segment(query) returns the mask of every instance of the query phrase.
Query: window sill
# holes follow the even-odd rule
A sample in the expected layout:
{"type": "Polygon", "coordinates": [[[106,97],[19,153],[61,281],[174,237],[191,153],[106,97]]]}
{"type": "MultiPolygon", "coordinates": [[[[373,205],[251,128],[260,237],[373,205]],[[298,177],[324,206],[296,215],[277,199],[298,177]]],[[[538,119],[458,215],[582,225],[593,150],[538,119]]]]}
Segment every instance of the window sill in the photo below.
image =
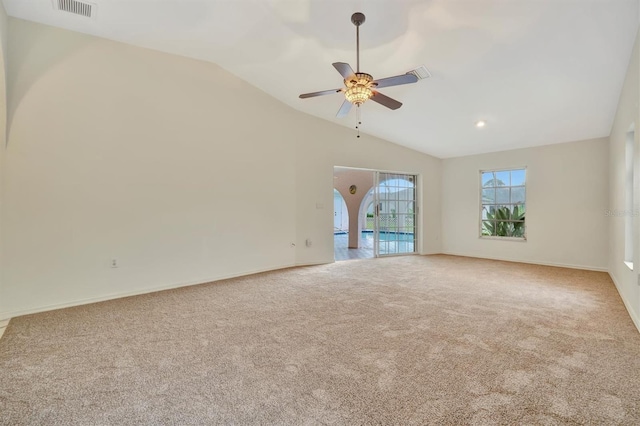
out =
{"type": "Polygon", "coordinates": [[[508,241],[515,242],[525,242],[527,241],[526,237],[507,237],[487,236],[480,236],[479,239],[488,240],[508,241]]]}
{"type": "Polygon", "coordinates": [[[633,271],[633,262],[625,261],[624,260],[624,264],[632,271],[633,271]]]}

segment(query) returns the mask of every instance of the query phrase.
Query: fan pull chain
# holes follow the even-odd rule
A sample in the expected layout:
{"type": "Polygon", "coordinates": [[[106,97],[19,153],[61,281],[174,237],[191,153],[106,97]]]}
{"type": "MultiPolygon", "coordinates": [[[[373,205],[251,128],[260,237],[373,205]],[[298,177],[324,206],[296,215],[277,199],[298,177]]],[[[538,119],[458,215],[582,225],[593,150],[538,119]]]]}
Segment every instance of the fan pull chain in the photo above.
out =
{"type": "Polygon", "coordinates": [[[355,127],[357,131],[357,138],[360,138],[360,125],[362,124],[361,120],[361,116],[360,105],[357,105],[356,112],[356,125],[355,127]]]}

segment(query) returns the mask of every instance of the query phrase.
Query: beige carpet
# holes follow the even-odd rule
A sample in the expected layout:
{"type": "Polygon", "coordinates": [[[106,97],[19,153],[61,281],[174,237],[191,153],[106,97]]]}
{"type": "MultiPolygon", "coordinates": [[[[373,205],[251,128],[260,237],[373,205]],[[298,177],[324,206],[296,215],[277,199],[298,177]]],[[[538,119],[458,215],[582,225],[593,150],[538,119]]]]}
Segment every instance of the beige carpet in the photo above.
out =
{"type": "Polygon", "coordinates": [[[0,425],[266,424],[640,424],[640,339],[609,277],[603,273],[446,256],[412,257],[360,260],[286,270],[12,319],[0,343],[0,425]]]}

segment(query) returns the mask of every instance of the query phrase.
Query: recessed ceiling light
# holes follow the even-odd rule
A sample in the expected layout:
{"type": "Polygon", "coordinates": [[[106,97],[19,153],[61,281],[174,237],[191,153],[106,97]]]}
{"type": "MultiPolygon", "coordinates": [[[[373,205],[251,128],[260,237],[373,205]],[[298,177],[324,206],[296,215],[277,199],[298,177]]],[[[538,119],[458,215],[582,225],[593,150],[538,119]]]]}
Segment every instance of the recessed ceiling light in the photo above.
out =
{"type": "Polygon", "coordinates": [[[482,120],[478,120],[480,121],[477,121],[475,125],[477,126],[475,127],[481,128],[485,127],[486,123],[486,122],[482,120]]]}

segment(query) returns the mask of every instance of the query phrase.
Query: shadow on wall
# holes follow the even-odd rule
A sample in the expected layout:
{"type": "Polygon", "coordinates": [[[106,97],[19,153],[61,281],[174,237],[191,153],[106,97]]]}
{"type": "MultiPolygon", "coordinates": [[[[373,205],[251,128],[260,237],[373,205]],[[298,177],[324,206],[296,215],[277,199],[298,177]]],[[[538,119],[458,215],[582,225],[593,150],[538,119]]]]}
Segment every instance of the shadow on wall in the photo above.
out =
{"type": "MultiPolygon", "coordinates": [[[[9,29],[11,40],[11,44],[5,57],[8,67],[6,73],[6,85],[8,89],[6,99],[6,114],[7,138],[11,131],[11,123],[24,97],[38,80],[66,58],[81,50],[90,48],[95,42],[89,37],[83,38],[70,31],[59,31],[54,34],[59,39],[54,43],[40,43],[44,39],[53,35],[48,27],[36,24],[24,25],[14,25],[14,21],[9,21],[9,29]],[[19,50],[21,55],[16,54],[19,50]]],[[[97,82],[101,76],[96,76],[97,82]]]]}
{"type": "Polygon", "coordinates": [[[0,5],[0,143],[2,147],[6,146],[7,138],[7,67],[7,61],[8,29],[8,19],[2,5],[0,5]]]}
{"type": "Polygon", "coordinates": [[[298,2],[292,7],[293,2],[285,0],[273,0],[265,4],[265,7],[272,10],[273,14],[298,35],[315,40],[327,47],[334,48],[353,48],[350,44],[345,47],[345,42],[351,40],[355,37],[355,27],[350,21],[352,13],[361,12],[365,14],[366,20],[364,24],[367,28],[367,46],[377,46],[390,43],[406,34],[409,30],[409,21],[412,14],[426,9],[428,5],[424,2],[419,4],[412,2],[394,2],[391,8],[387,3],[373,2],[368,2],[367,7],[343,8],[342,12],[336,13],[335,2],[298,2]],[[328,31],[326,23],[333,22],[332,30],[328,31]]]}

